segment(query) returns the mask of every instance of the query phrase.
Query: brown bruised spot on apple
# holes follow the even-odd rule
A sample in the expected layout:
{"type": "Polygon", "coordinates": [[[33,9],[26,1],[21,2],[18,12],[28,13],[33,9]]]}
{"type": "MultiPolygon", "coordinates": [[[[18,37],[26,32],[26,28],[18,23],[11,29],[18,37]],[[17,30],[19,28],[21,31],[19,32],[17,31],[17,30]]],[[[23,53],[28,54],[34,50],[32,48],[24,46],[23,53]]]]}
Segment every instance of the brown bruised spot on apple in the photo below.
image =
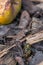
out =
{"type": "Polygon", "coordinates": [[[0,0],[0,15],[3,15],[5,9],[6,10],[10,10],[8,9],[12,6],[13,11],[14,10],[14,6],[19,4],[20,3],[13,0],[0,0]],[[11,6],[11,4],[12,4],[12,5],[11,6]]]}
{"type": "Polygon", "coordinates": [[[5,10],[9,10],[11,6],[11,3],[6,3],[5,8],[5,10]]]}
{"type": "Polygon", "coordinates": [[[0,15],[3,15],[5,8],[6,2],[9,0],[0,0],[0,15]]]}

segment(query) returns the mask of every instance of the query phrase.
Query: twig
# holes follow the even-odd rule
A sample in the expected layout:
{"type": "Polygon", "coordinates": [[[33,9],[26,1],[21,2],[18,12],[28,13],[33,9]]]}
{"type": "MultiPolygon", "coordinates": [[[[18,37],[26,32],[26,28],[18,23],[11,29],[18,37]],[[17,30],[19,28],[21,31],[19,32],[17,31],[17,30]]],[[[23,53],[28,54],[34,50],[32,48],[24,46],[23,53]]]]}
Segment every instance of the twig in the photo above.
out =
{"type": "Polygon", "coordinates": [[[6,48],[2,51],[0,53],[0,58],[6,54],[7,54],[10,49],[16,46],[15,44],[11,46],[6,48]]]}
{"type": "Polygon", "coordinates": [[[27,43],[31,44],[31,45],[40,41],[43,41],[43,31],[36,33],[32,35],[32,34],[27,37],[26,36],[27,43]]]}

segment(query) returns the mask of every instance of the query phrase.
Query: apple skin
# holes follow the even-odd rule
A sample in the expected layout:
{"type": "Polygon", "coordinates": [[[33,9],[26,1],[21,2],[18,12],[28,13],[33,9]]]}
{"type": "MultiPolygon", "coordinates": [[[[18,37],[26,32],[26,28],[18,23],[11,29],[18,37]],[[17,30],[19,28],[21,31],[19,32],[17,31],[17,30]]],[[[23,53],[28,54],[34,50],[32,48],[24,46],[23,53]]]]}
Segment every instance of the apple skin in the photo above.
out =
{"type": "MultiPolygon", "coordinates": [[[[15,18],[20,10],[21,8],[21,0],[14,0],[14,2],[11,6],[11,3],[10,3],[6,6],[4,12],[3,10],[3,14],[0,15],[0,25],[5,25],[11,23],[14,18],[15,20],[15,18]]],[[[1,12],[0,11],[0,13],[1,13],[1,12]]]]}

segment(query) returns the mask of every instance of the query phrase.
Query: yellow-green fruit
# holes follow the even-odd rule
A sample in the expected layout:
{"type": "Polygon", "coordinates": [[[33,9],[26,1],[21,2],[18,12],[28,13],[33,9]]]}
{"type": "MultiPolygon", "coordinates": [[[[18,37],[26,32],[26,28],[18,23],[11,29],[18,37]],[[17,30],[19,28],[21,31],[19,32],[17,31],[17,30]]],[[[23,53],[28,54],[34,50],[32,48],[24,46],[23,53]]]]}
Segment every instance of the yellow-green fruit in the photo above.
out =
{"type": "Polygon", "coordinates": [[[14,18],[15,18],[17,14],[20,10],[21,6],[21,0],[3,0],[5,1],[1,0],[0,1],[0,25],[3,25],[11,23],[14,18]]]}

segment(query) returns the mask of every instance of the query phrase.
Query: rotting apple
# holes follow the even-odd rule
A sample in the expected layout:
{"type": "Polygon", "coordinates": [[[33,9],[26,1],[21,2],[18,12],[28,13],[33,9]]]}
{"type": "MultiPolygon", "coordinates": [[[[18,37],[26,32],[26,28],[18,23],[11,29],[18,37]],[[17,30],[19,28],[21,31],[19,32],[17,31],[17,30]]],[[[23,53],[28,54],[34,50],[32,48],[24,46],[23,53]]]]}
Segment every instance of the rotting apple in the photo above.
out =
{"type": "Polygon", "coordinates": [[[16,16],[20,10],[21,6],[21,0],[0,0],[0,25],[3,25],[11,23],[13,19],[15,19],[16,16]]]}

